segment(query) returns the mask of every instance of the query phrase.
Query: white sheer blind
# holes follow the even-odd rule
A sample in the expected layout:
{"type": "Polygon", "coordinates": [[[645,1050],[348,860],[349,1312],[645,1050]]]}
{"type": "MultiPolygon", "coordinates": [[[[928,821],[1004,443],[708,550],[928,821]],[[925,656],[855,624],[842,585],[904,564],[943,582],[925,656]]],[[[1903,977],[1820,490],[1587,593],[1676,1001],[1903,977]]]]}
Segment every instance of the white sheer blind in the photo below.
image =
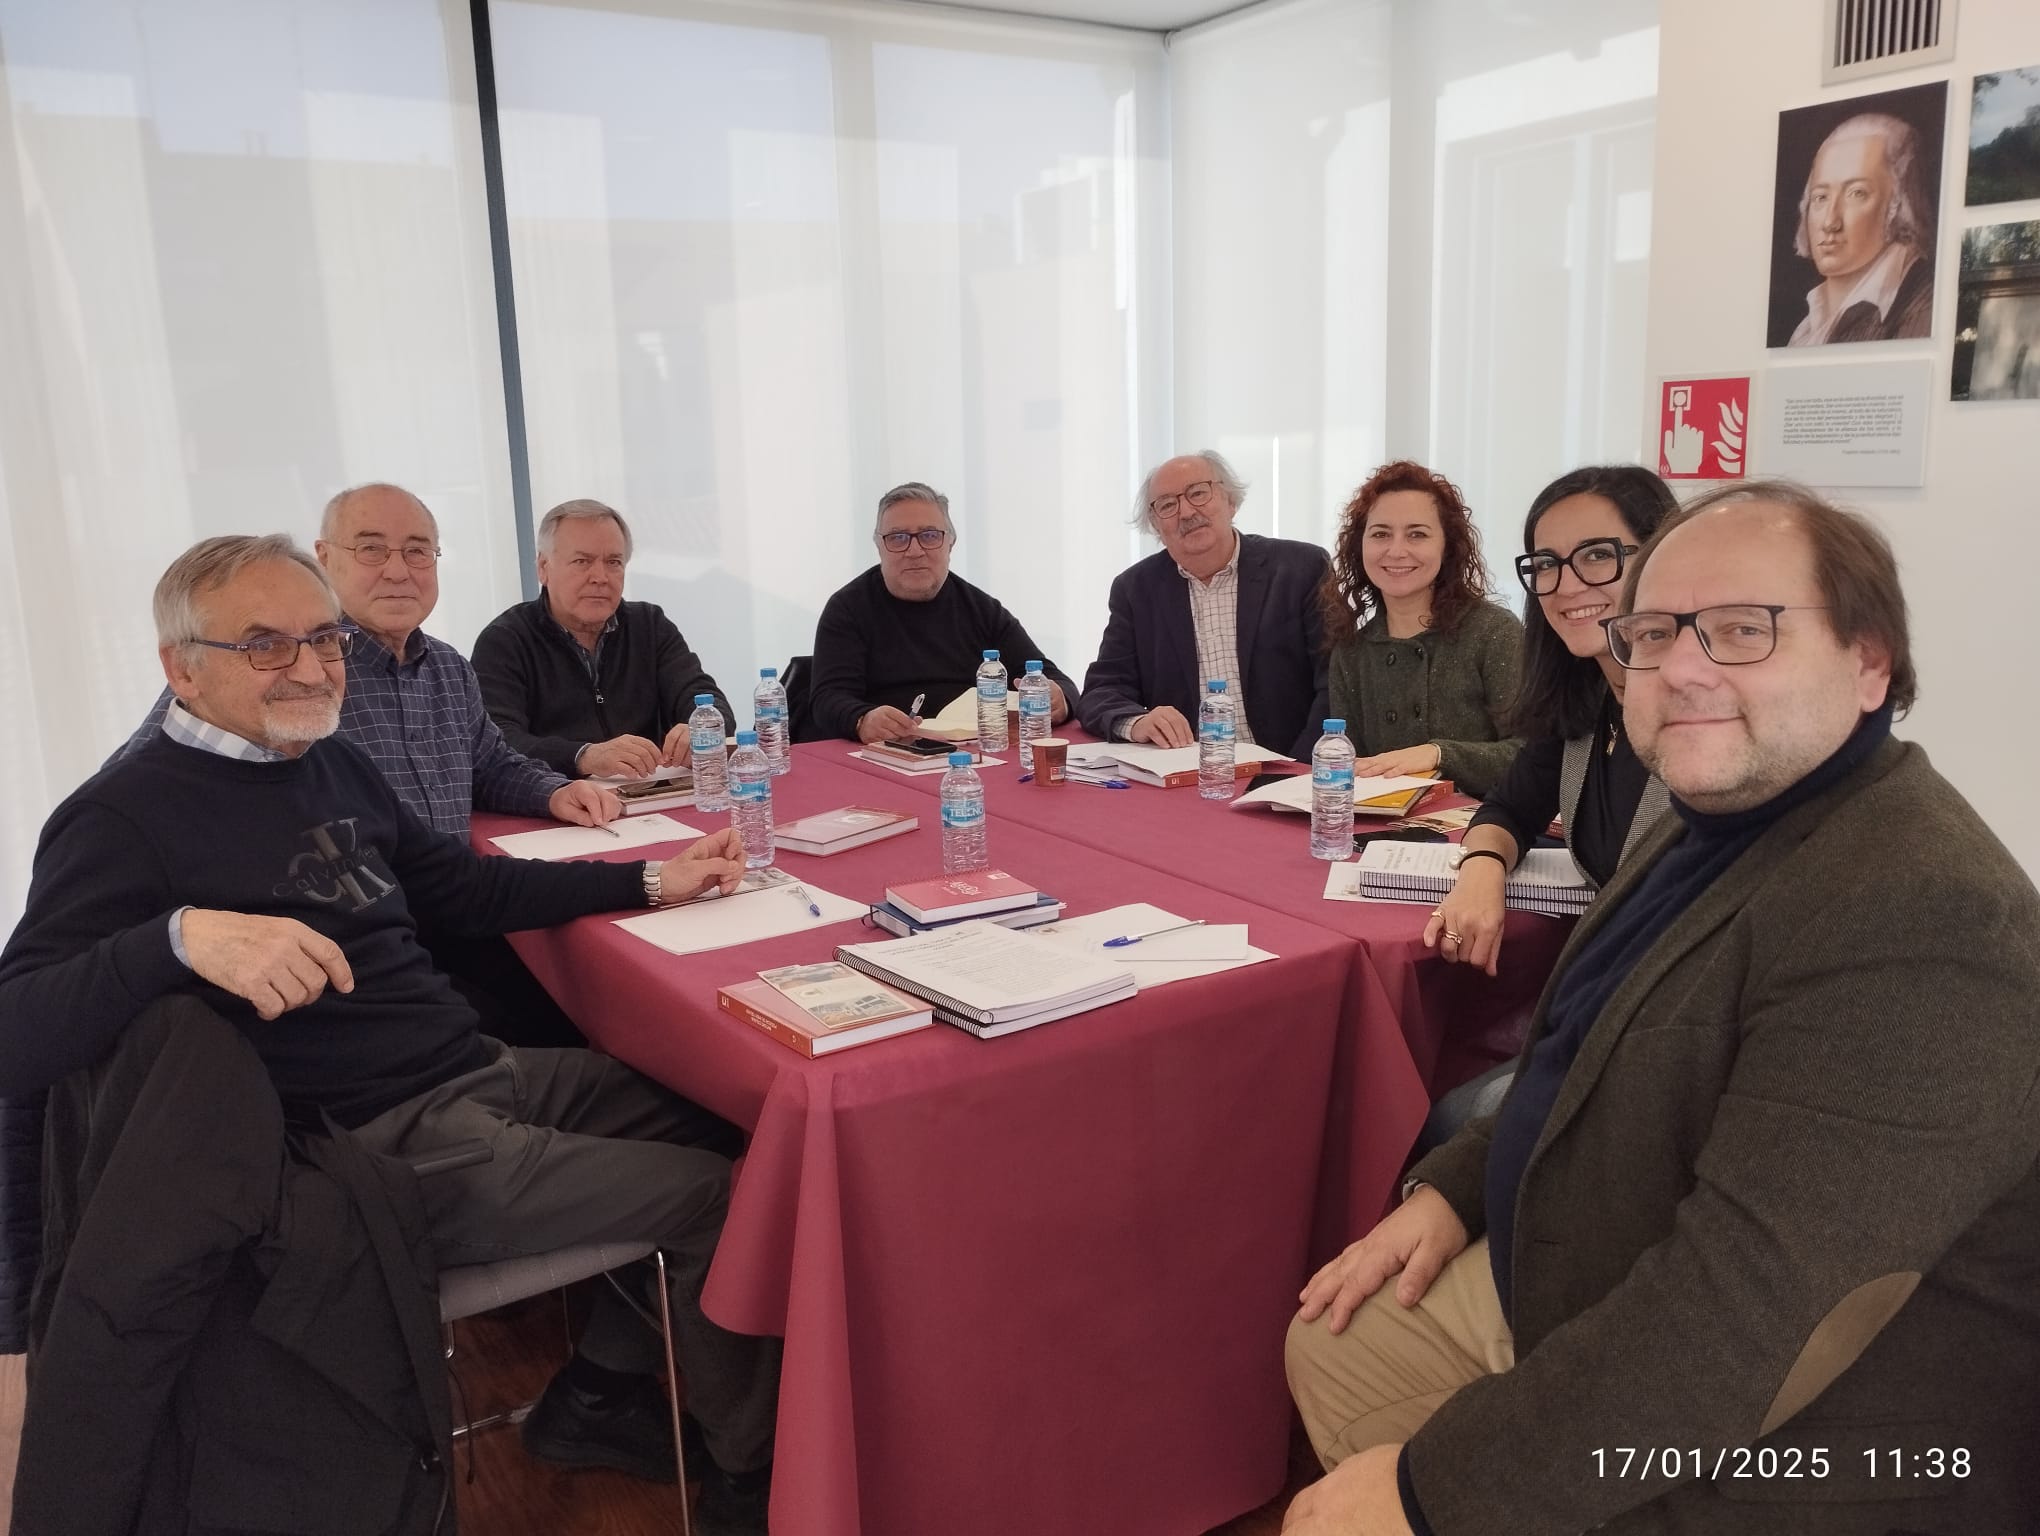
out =
{"type": "Polygon", "coordinates": [[[448,557],[434,630],[462,645],[515,592],[514,543],[465,7],[450,0],[0,1],[0,533],[11,557],[0,564],[0,746],[0,932],[18,916],[36,835],[45,816],[134,728],[161,685],[148,599],[162,568],[198,536],[285,530],[309,544],[323,498],[347,482],[386,477],[418,489],[438,514],[448,557]]]}
{"type": "Polygon", "coordinates": [[[491,7],[536,515],[568,497],[594,496],[623,510],[637,537],[628,593],[663,605],[734,697],[746,696],[758,669],[808,651],[826,596],[875,559],[870,537],[878,494],[900,480],[923,479],[949,495],[959,536],[954,569],[994,591],[1059,663],[1080,675],[1102,628],[1105,588],[1130,551],[1129,493],[1164,434],[1165,129],[1160,39],[1077,27],[998,22],[906,7],[666,2],[648,10],[501,0],[491,7]]]}

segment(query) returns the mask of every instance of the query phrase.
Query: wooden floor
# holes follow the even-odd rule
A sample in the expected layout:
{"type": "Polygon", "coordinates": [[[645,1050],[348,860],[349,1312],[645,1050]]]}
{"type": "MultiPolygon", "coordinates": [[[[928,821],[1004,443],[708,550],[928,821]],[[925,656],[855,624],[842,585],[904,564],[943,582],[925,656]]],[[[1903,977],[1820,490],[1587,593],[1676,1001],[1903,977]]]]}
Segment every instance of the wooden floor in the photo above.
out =
{"type": "MultiPolygon", "coordinates": [[[[675,1491],[602,1470],[564,1471],[534,1461],[524,1454],[514,1429],[488,1431],[455,1448],[459,1515],[463,1530],[488,1536],[661,1536],[681,1530],[675,1491]]],[[[455,1418],[477,1417],[536,1397],[564,1357],[563,1319],[557,1300],[541,1298],[456,1326],[455,1418]]],[[[22,1356],[0,1357],[0,1533],[11,1497],[22,1402],[22,1356]]],[[[1288,1489],[1269,1504],[1218,1529],[1210,1536],[1278,1536],[1286,1503],[1317,1471],[1299,1432],[1288,1489]]],[[[1042,1536],[1093,1536],[1072,1530],[1042,1536]]]]}

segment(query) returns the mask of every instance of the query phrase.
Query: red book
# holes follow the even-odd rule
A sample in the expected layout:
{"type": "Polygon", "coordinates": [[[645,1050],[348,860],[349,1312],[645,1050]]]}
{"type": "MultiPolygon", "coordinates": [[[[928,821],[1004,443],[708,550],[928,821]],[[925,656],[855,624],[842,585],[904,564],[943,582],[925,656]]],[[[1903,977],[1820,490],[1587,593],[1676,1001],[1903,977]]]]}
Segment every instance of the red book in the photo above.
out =
{"type": "Polygon", "coordinates": [[[886,900],[918,922],[933,923],[1005,911],[1034,904],[1041,893],[1036,888],[1000,870],[985,869],[886,888],[886,900]]]}
{"type": "Polygon", "coordinates": [[[935,1021],[930,1004],[891,993],[902,1011],[877,1018],[827,1020],[817,1017],[762,979],[718,988],[719,1006],[806,1057],[811,1058],[932,1026],[935,1021]]]}

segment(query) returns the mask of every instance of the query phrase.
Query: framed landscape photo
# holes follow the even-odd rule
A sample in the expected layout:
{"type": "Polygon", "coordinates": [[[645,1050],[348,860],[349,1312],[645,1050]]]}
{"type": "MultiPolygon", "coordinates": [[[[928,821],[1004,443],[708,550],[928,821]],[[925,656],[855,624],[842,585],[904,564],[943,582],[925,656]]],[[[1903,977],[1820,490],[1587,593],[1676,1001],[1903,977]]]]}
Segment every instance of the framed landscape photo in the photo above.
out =
{"type": "Polygon", "coordinates": [[[1972,206],[2040,198],[2040,66],[1980,74],[1973,81],[1965,203],[1972,206]]]}

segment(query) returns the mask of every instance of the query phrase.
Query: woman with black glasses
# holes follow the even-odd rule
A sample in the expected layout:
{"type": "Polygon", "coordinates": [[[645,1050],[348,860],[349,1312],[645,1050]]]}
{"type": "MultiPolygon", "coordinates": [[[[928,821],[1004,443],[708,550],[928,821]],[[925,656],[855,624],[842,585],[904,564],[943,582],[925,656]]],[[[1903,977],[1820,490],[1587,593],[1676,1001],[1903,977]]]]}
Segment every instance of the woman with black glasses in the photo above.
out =
{"type": "Polygon", "coordinates": [[[1578,468],[1551,483],[1535,499],[1525,520],[1525,552],[1515,565],[1528,598],[1519,683],[1504,715],[1506,729],[1526,740],[1464,836],[1458,883],[1426,925],[1425,940],[1446,959],[1497,971],[1504,914],[1504,878],[1558,814],[1576,865],[1597,887],[1607,881],[1625,853],[1669,806],[1666,791],[1637,758],[1621,726],[1622,670],[1610,655],[1602,620],[1616,615],[1627,561],[1678,504],[1662,479],[1637,465],[1578,468]]]}

